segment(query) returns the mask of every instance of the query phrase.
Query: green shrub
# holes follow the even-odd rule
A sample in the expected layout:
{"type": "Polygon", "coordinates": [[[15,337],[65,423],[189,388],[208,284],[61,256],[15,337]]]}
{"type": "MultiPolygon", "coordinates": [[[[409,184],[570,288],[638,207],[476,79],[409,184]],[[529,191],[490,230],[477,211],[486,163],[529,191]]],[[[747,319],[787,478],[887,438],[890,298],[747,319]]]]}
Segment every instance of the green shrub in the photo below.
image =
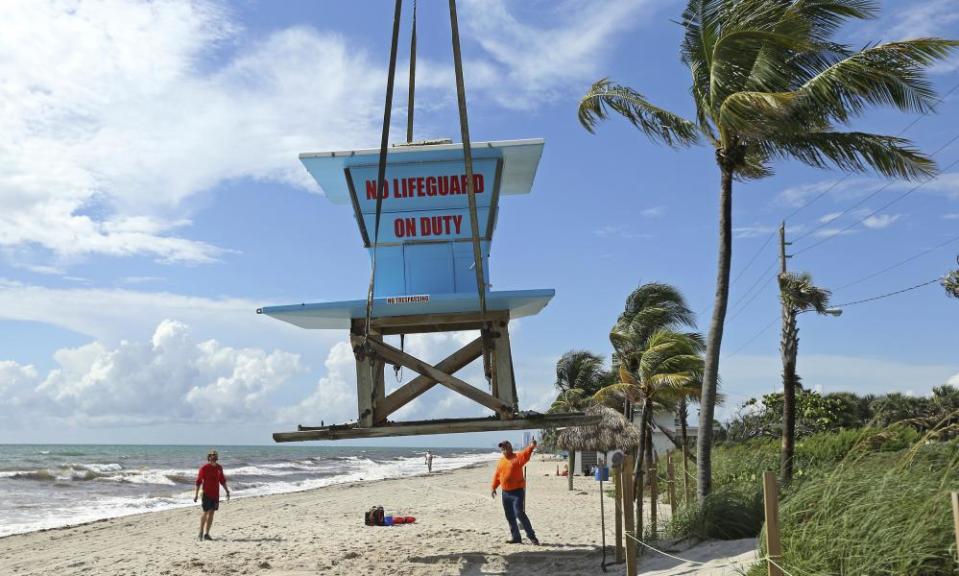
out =
{"type": "MultiPolygon", "coordinates": [[[[813,482],[805,482],[782,501],[780,512],[783,555],[781,564],[792,574],[861,576],[896,575],[944,576],[956,574],[955,550],[949,493],[959,487],[959,446],[955,442],[925,445],[921,442],[911,449],[895,453],[874,453],[864,458],[855,458],[855,452],[826,475],[813,482]]],[[[904,437],[895,432],[890,437],[866,436],[868,442],[876,440],[880,446],[892,447],[904,437]]],[[[759,576],[766,573],[765,562],[750,568],[749,576],[759,576]]]]}
{"type": "Polygon", "coordinates": [[[707,497],[702,505],[693,502],[678,509],[676,515],[667,526],[667,532],[670,536],[680,538],[711,539],[730,540],[750,537],[759,534],[763,520],[763,504],[761,490],[746,490],[727,486],[718,488],[707,497]]]}

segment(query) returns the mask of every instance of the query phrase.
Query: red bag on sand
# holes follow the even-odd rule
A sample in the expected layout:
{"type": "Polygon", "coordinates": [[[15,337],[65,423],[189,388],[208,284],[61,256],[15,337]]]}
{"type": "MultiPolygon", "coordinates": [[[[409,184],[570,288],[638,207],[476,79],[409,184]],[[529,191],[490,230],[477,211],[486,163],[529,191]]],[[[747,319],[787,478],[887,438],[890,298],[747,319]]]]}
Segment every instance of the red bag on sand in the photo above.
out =
{"type": "Polygon", "coordinates": [[[410,524],[415,522],[415,517],[409,516],[403,519],[405,523],[410,524]]]}
{"type": "Polygon", "coordinates": [[[393,520],[394,525],[398,524],[402,524],[406,523],[406,518],[401,516],[395,516],[393,520]]]}

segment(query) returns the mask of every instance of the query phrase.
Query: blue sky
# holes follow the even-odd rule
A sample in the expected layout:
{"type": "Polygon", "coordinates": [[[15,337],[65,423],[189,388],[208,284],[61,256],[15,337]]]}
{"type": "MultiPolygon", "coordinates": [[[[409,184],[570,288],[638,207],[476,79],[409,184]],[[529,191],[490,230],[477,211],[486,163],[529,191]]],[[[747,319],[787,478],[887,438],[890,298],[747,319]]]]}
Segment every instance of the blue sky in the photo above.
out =
{"type": "MultiPolygon", "coordinates": [[[[8,31],[0,40],[6,76],[0,87],[0,442],[268,442],[270,432],[318,422],[345,421],[355,416],[353,365],[345,333],[302,330],[253,313],[260,305],[362,298],[370,268],[349,208],[328,202],[297,160],[297,153],[372,147],[378,145],[392,12],[392,2],[168,2],[15,2],[6,7],[8,31]]],[[[540,315],[516,322],[512,341],[522,407],[545,410],[553,395],[554,361],[569,348],[609,354],[608,331],[630,290],[647,281],[678,285],[706,327],[715,279],[718,174],[709,149],[666,150],[615,117],[590,135],[576,122],[576,102],[594,80],[607,76],[631,86],[664,107],[689,116],[688,73],[678,59],[680,2],[665,0],[574,2],[476,0],[459,3],[471,131],[474,141],[544,137],[546,145],[532,195],[504,199],[491,255],[491,280],[496,289],[556,288],[556,298],[540,315]]],[[[930,77],[945,97],[936,114],[923,117],[875,109],[853,123],[855,129],[902,134],[936,157],[944,173],[885,208],[916,185],[780,162],[775,177],[735,186],[733,283],[721,368],[729,416],[745,398],[777,389],[779,371],[774,229],[787,214],[793,269],[809,271],[841,304],[899,290],[939,277],[955,264],[959,241],[959,99],[959,58],[938,65],[930,77]]],[[[807,386],[827,391],[927,393],[934,385],[959,382],[959,305],[934,284],[898,296],[848,307],[841,318],[802,316],[799,370],[807,386]]],[[[446,2],[420,2],[416,138],[458,137],[446,2]]],[[[949,0],[884,2],[881,18],[842,30],[840,39],[852,45],[926,35],[959,38],[959,18],[949,0]]],[[[469,402],[435,389],[400,413],[417,419],[478,414],[469,402]]],[[[430,360],[448,355],[464,335],[411,337],[408,348],[430,360]]],[[[403,444],[492,445],[489,434],[401,440],[403,444]]],[[[397,91],[393,142],[404,137],[406,87],[403,79],[397,91]]],[[[406,67],[410,5],[406,6],[400,68],[406,67]]]]}

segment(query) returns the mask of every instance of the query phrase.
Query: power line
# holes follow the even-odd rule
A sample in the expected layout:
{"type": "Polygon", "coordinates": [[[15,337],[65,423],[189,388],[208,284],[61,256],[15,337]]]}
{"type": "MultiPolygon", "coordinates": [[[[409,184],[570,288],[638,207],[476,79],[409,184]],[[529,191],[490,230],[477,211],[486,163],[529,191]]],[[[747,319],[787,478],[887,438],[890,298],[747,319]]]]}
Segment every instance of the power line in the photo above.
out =
{"type": "MultiPolygon", "coordinates": [[[[834,306],[837,308],[843,308],[879,300],[904,293],[921,288],[940,281],[942,278],[937,278],[900,290],[864,299],[838,304],[834,306]]],[[[771,321],[733,352],[724,358],[729,358],[737,355],[771,328],[779,318],[775,316],[771,321]]]]}
{"type": "Polygon", "coordinates": [[[778,317],[776,317],[742,345],[738,348],[732,353],[724,358],[729,358],[737,355],[738,354],[766,332],[773,326],[778,319],[778,317]]]}
{"type": "MultiPolygon", "coordinates": [[[[821,223],[817,226],[800,235],[794,242],[798,242],[831,224],[865,203],[894,184],[896,181],[889,181],[871,193],[841,212],[836,216],[828,220],[821,223]]],[[[933,157],[947,147],[959,139],[959,133],[931,154],[930,157],[933,157]]],[[[937,176],[925,181],[919,185],[934,180],[939,177],[937,176]]],[[[844,231],[859,223],[857,222],[843,230],[844,231]]],[[[834,237],[830,235],[828,238],[834,237]]],[[[909,194],[905,194],[904,197],[909,194]]]]}
{"type": "Polygon", "coordinates": [[[873,297],[835,305],[838,308],[844,308],[850,306],[861,304],[878,300],[911,291],[934,283],[938,282],[942,279],[938,277],[937,278],[900,290],[873,297]]]}
{"type": "MultiPolygon", "coordinates": [[[[747,301],[742,305],[739,309],[727,322],[732,322],[746,310],[751,304],[759,295],[763,294],[763,290],[759,290],[747,301]]],[[[776,275],[775,272],[768,280],[774,280],[776,275]]]]}
{"type": "Polygon", "coordinates": [[[858,284],[887,272],[919,258],[931,252],[935,251],[959,240],[959,236],[956,236],[942,243],[927,249],[890,266],[861,278],[843,285],[834,291],[839,291],[858,284]]]}
{"type": "MultiPolygon", "coordinates": [[[[936,100],[928,110],[924,111],[911,122],[899,131],[896,136],[901,136],[929,114],[935,106],[941,103],[949,96],[959,88],[959,82],[951,87],[948,91],[936,100]]],[[[788,220],[798,213],[817,201],[853,175],[852,173],[847,172],[843,177],[821,192],[811,200],[796,209],[787,216],[784,220],[788,220]]],[[[805,236],[800,236],[798,240],[805,236]]]]}
{"type": "Polygon", "coordinates": [[[755,282],[749,287],[729,309],[735,310],[738,306],[752,294],[754,289],[760,285],[762,281],[766,279],[767,274],[775,267],[776,261],[774,260],[757,278],[755,282]]]}
{"type": "MultiPolygon", "coordinates": [[[[938,179],[938,176],[924,181],[918,184],[879,208],[871,212],[863,218],[843,228],[833,235],[827,236],[816,242],[794,253],[794,255],[798,255],[808,251],[821,245],[849,230],[856,226],[865,222],[873,216],[905,198],[923,186],[938,179]]],[[[948,170],[959,163],[959,158],[944,168],[943,171],[948,170]]],[[[959,139],[958,134],[953,140],[959,139]]]]}
{"type": "Polygon", "coordinates": [[[731,286],[735,284],[738,279],[742,277],[745,273],[752,265],[756,261],[759,256],[775,235],[775,230],[766,240],[760,247],[746,265],[736,276],[732,281],[731,286]]]}

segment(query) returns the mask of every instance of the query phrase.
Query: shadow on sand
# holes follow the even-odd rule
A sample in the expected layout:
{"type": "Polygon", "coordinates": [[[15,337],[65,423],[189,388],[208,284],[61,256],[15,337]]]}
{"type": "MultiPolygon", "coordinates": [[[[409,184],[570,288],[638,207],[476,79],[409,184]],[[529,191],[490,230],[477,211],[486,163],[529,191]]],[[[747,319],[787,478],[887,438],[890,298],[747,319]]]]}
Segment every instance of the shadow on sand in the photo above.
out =
{"type": "MultiPolygon", "coordinates": [[[[459,576],[474,576],[512,574],[548,574],[552,576],[568,576],[599,572],[602,555],[600,547],[549,545],[541,547],[510,552],[507,547],[501,552],[471,552],[411,557],[409,562],[425,564],[437,564],[449,567],[459,566],[459,576]]],[[[622,566],[608,566],[609,575],[621,574],[624,570],[622,566]]],[[[613,559],[610,548],[607,552],[609,562],[613,559]]]]}

